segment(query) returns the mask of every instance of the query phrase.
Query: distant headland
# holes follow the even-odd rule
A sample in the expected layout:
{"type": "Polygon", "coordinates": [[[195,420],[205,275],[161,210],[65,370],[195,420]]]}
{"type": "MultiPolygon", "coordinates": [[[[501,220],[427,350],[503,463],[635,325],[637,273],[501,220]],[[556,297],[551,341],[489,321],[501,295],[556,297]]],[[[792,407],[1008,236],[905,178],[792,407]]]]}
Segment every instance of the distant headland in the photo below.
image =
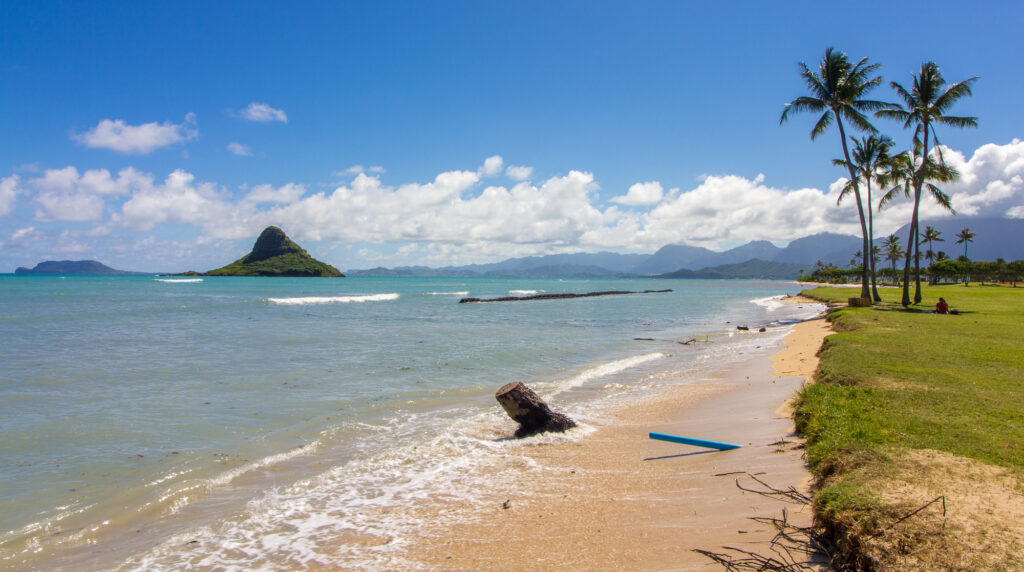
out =
{"type": "Polygon", "coordinates": [[[34,268],[17,267],[14,274],[97,274],[120,275],[140,275],[148,273],[118,270],[94,260],[83,260],[77,261],[66,260],[62,261],[48,261],[40,262],[34,268]]]}

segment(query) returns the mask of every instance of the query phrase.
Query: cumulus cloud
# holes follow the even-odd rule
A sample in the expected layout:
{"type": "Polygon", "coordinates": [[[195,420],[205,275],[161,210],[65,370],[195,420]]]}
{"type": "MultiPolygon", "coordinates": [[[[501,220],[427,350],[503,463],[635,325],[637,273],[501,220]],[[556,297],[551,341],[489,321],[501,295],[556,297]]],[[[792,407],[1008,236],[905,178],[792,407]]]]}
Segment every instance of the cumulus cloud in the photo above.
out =
{"type": "Polygon", "coordinates": [[[72,138],[91,148],[104,148],[127,154],[147,154],[157,149],[194,139],[199,136],[194,113],[188,113],[183,124],[175,124],[168,121],[161,123],[153,122],[135,126],[127,124],[124,120],[103,119],[92,129],[84,133],[72,135],[72,138]]]}
{"type": "Polygon", "coordinates": [[[659,182],[655,181],[650,182],[636,183],[629,187],[627,195],[614,197],[611,201],[621,204],[633,206],[658,204],[662,199],[664,194],[662,186],[659,182]]]}
{"type": "Polygon", "coordinates": [[[107,169],[92,169],[80,174],[76,167],[70,166],[61,169],[46,169],[42,176],[27,181],[27,185],[37,191],[34,197],[37,207],[35,215],[39,220],[52,221],[98,221],[102,218],[107,197],[115,197],[131,194],[134,190],[150,183],[152,178],[130,167],[123,169],[114,177],[107,169]]]}
{"type": "Polygon", "coordinates": [[[528,180],[533,174],[534,167],[511,165],[506,168],[506,176],[514,180],[521,181],[528,180]]]}
{"type": "Polygon", "coordinates": [[[485,159],[484,163],[477,171],[480,176],[494,176],[502,172],[503,164],[503,158],[499,155],[495,155],[485,159]]]}
{"type": "MultiPolygon", "coordinates": [[[[573,170],[540,182],[519,181],[509,185],[487,184],[483,170],[441,172],[430,181],[391,185],[358,164],[349,171],[355,178],[332,189],[308,194],[302,184],[260,185],[235,193],[179,169],[161,180],[129,168],[114,175],[101,168],[80,173],[76,167],[46,170],[38,176],[19,179],[13,175],[0,181],[0,210],[10,211],[13,200],[34,201],[38,221],[89,221],[146,235],[157,226],[166,223],[190,225],[196,229],[199,242],[225,244],[254,237],[265,225],[276,224],[301,241],[324,241],[352,245],[382,254],[384,264],[459,264],[519,256],[593,250],[652,251],[667,244],[688,244],[723,250],[755,239],[780,243],[823,231],[858,235],[860,228],[852,200],[837,208],[836,199],[844,182],[842,178],[824,188],[789,189],[760,175],[752,179],[734,175],[708,175],[690,188],[665,190],[660,180],[633,184],[628,193],[603,203],[594,174],[573,170]]],[[[1007,145],[984,145],[969,157],[947,148],[944,157],[962,173],[961,181],[943,186],[959,212],[971,216],[1024,217],[1024,143],[1016,140],[1007,145]]],[[[875,214],[876,235],[883,236],[909,222],[911,203],[901,199],[875,214]]],[[[922,218],[950,216],[934,203],[922,202],[922,218]]]]}
{"type": "Polygon", "coordinates": [[[234,224],[243,213],[212,183],[196,183],[194,175],[179,169],[171,173],[162,184],[153,184],[152,179],[133,193],[132,197],[123,203],[117,220],[139,230],[148,230],[161,223],[186,223],[201,227],[210,236],[239,238],[246,233],[237,234],[237,228],[234,224]]]}
{"type": "Polygon", "coordinates": [[[246,195],[245,200],[254,203],[274,203],[285,204],[292,203],[299,199],[305,192],[305,188],[301,185],[289,183],[278,188],[268,185],[260,185],[255,187],[246,195]]]}
{"type": "MultiPolygon", "coordinates": [[[[943,185],[943,190],[951,196],[954,209],[959,213],[971,216],[1004,216],[1012,211],[1017,212],[1024,206],[1024,141],[1015,138],[1011,143],[1005,145],[987,144],[977,149],[969,160],[960,152],[943,147],[943,155],[947,163],[957,168],[961,175],[959,181],[943,185]]],[[[935,204],[922,202],[922,218],[929,216],[949,215],[935,204]]]]}
{"type": "Polygon", "coordinates": [[[243,144],[235,142],[231,142],[225,147],[228,151],[237,156],[251,156],[252,154],[251,149],[247,146],[243,144]]]}
{"type": "Polygon", "coordinates": [[[239,116],[249,121],[260,122],[277,122],[288,123],[287,115],[283,110],[274,108],[264,103],[252,102],[244,109],[239,112],[239,116]]]}
{"type": "Polygon", "coordinates": [[[19,175],[11,175],[0,180],[0,216],[4,216],[12,212],[18,192],[18,188],[20,180],[19,175]]]}
{"type": "Polygon", "coordinates": [[[362,173],[383,174],[386,172],[386,168],[379,166],[375,166],[365,167],[359,164],[356,164],[343,171],[339,171],[332,174],[335,176],[346,176],[357,175],[362,173]]]}

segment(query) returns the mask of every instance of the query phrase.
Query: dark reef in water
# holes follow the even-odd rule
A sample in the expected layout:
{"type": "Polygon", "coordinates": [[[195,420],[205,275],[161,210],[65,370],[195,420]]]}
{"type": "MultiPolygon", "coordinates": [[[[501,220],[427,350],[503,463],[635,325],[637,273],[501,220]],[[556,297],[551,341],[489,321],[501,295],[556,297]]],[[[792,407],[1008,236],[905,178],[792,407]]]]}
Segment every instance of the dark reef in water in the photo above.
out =
{"type": "Polygon", "coordinates": [[[460,299],[459,303],[507,302],[512,301],[541,300],[578,298],[604,296],[636,294],[659,293],[665,293],[672,292],[671,288],[663,290],[645,290],[641,292],[631,291],[603,291],[584,293],[566,293],[544,294],[521,296],[510,296],[484,299],[471,297],[460,299]]]}

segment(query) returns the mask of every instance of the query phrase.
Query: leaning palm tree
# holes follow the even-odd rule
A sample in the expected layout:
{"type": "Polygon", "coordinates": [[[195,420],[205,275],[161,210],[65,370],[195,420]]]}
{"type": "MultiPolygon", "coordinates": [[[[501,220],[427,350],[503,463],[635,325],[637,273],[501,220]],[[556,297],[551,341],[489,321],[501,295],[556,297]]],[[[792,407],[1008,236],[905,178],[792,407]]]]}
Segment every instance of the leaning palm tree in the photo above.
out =
{"type": "MultiPolygon", "coordinates": [[[[852,138],[854,145],[852,156],[855,163],[854,168],[863,182],[866,190],[866,199],[865,208],[867,215],[867,243],[874,245],[873,224],[872,181],[880,181],[885,182],[888,171],[893,168],[893,158],[889,155],[893,145],[892,138],[872,134],[859,139],[852,138]]],[[[881,298],[877,289],[875,260],[872,256],[869,270],[870,276],[872,295],[875,302],[880,302],[881,298]]],[[[852,179],[845,184],[838,198],[837,205],[854,191],[854,182],[858,179],[852,179]]],[[[838,166],[849,166],[842,159],[837,159],[832,162],[838,166]]]]}
{"type": "Polygon", "coordinates": [[[894,234],[891,234],[883,240],[882,246],[885,251],[885,258],[891,262],[891,270],[894,283],[896,282],[896,269],[895,267],[896,261],[902,257],[904,253],[898,236],[894,234]]]}
{"type": "MultiPolygon", "coordinates": [[[[935,124],[947,125],[955,127],[977,127],[977,118],[944,115],[960,99],[971,94],[971,85],[977,80],[977,76],[947,86],[938,65],[933,62],[927,62],[922,65],[919,74],[912,74],[913,83],[909,91],[897,82],[890,82],[891,86],[903,100],[904,105],[897,108],[882,108],[875,114],[880,117],[895,119],[904,122],[904,128],[914,127],[914,149],[920,147],[919,160],[912,182],[914,193],[914,204],[911,221],[911,237],[917,237],[919,209],[922,189],[925,183],[932,143],[938,149],[939,142],[935,134],[935,124]]],[[[904,307],[910,306],[909,285],[910,254],[908,254],[904,271],[904,282],[902,303],[904,307]]],[[[920,302],[920,282],[918,278],[915,302],[920,302]]],[[[939,165],[944,164],[940,148],[937,153],[939,165]]]]}
{"type": "MultiPolygon", "coordinates": [[[[816,73],[803,62],[799,63],[800,74],[811,95],[801,96],[786,104],[780,118],[780,125],[788,119],[790,112],[822,113],[811,132],[812,141],[823,133],[835,122],[841,139],[843,155],[853,187],[863,238],[863,252],[870,252],[866,217],[854,166],[848,147],[844,119],[858,129],[871,133],[878,131],[868,120],[864,113],[893,108],[891,104],[879,101],[865,99],[865,95],[881,83],[881,77],[872,77],[881,64],[868,64],[868,58],[863,58],[853,65],[846,54],[828,47],[816,73]]],[[[861,298],[870,298],[868,275],[868,264],[863,264],[861,298]]]]}
{"type": "Polygon", "coordinates": [[[957,239],[956,244],[964,244],[964,258],[967,259],[967,247],[968,243],[973,242],[973,238],[975,237],[975,233],[971,232],[968,227],[964,227],[956,236],[957,239]]]}
{"type": "MultiPolygon", "coordinates": [[[[923,189],[942,207],[954,214],[950,197],[932,182],[951,182],[959,179],[959,172],[953,167],[930,157],[920,159],[921,146],[915,146],[914,153],[903,152],[893,158],[890,169],[881,179],[883,184],[895,185],[883,195],[879,203],[879,209],[884,208],[892,199],[901,194],[906,197],[916,196],[919,203],[920,193],[914,190],[920,176],[923,189]]],[[[920,245],[921,237],[917,231],[916,221],[912,219],[905,261],[903,283],[903,300],[905,306],[909,305],[909,274],[912,259],[914,261],[915,291],[914,303],[919,303],[921,299],[920,266],[920,245]]]]}

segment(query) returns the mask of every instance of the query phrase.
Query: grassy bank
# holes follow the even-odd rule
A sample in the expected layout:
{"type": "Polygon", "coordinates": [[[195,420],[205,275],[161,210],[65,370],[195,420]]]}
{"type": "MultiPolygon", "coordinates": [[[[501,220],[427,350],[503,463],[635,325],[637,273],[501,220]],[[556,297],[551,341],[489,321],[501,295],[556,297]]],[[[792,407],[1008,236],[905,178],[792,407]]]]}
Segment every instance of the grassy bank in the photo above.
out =
{"type": "MultiPolygon", "coordinates": [[[[819,483],[815,498],[818,519],[863,568],[1010,569],[1024,568],[1024,487],[1024,288],[973,285],[926,287],[920,308],[902,309],[897,289],[883,289],[884,302],[869,308],[842,308],[830,316],[838,333],[826,338],[816,382],[800,393],[796,415],[799,428],[808,438],[808,459],[819,483]],[[941,295],[960,315],[940,315],[930,312],[941,295]],[[906,516],[933,500],[937,501],[910,517],[906,516]]],[[[845,303],[852,290],[836,288],[817,288],[803,293],[821,300],[845,303]]]]}

